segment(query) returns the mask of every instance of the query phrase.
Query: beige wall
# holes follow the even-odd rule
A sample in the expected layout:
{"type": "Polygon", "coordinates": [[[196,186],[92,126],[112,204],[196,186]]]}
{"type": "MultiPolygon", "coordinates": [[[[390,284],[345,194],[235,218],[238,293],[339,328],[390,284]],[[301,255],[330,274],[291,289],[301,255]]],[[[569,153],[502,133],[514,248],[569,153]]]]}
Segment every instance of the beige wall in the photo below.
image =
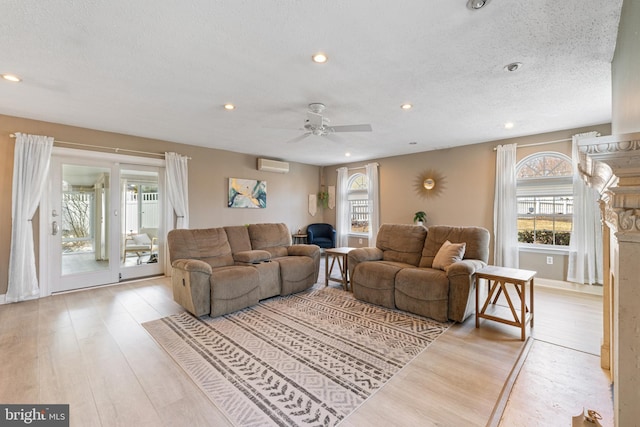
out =
{"type": "Polygon", "coordinates": [[[639,28],[640,22],[640,2],[636,0],[627,0],[623,3],[615,54],[612,63],[612,134],[620,134],[631,133],[640,131],[640,77],[640,32],[639,28]]]}
{"type": "MultiPolygon", "coordinates": [[[[308,214],[308,194],[317,192],[319,187],[319,167],[291,163],[288,175],[256,171],[256,156],[67,126],[0,115],[0,294],[6,293],[10,242],[11,208],[11,189],[14,140],[7,135],[14,132],[19,132],[49,135],[59,140],[153,152],[175,151],[192,158],[189,163],[190,227],[194,228],[262,222],[285,222],[293,232],[313,222],[327,222],[335,224],[335,209],[318,209],[318,213],[313,217],[308,214]],[[268,205],[266,209],[230,209],[226,207],[229,177],[265,179],[268,187],[268,205]]],[[[516,142],[520,145],[570,138],[573,134],[594,130],[604,135],[610,134],[610,125],[603,125],[525,137],[374,160],[380,164],[381,223],[412,223],[414,211],[425,210],[428,216],[427,224],[474,225],[485,227],[493,234],[493,204],[496,145],[516,142]],[[427,170],[433,170],[443,177],[439,184],[443,191],[436,197],[426,197],[416,189],[419,177],[427,170]]],[[[554,265],[546,266],[546,254],[523,253],[521,257],[521,267],[538,271],[540,277],[562,281],[566,274],[566,257],[554,254],[554,265]]],[[[533,147],[525,147],[518,150],[518,160],[537,151],[556,151],[571,155],[570,141],[533,147]]],[[[337,166],[324,167],[324,178],[326,185],[335,185],[337,166]]],[[[366,239],[361,243],[354,239],[348,243],[352,246],[367,246],[366,239]]],[[[361,166],[364,162],[345,165],[350,167],[361,166]]]]}
{"type": "MultiPolygon", "coordinates": [[[[610,135],[609,124],[555,132],[532,136],[484,143],[454,148],[379,159],[375,160],[379,165],[381,204],[381,223],[413,223],[414,212],[424,210],[428,215],[427,226],[436,224],[481,226],[490,230],[493,240],[493,213],[495,170],[495,146],[499,144],[517,143],[521,145],[565,139],[575,134],[590,131],[597,131],[604,135],[610,135]],[[439,183],[443,191],[436,197],[426,197],[416,189],[422,172],[432,170],[445,178],[439,183]]],[[[554,255],[554,265],[546,265],[546,255],[528,252],[521,255],[521,267],[538,271],[538,277],[563,281],[566,277],[566,256],[554,255]]],[[[555,151],[571,156],[571,141],[518,148],[517,161],[531,154],[542,151],[555,151]]],[[[367,162],[325,167],[323,172],[327,185],[335,185],[337,177],[337,168],[341,166],[354,167],[363,166],[367,162]]],[[[335,225],[335,210],[325,210],[325,219],[335,225]]],[[[349,244],[355,247],[368,245],[366,241],[360,244],[353,238],[349,244]]]]}
{"type": "MultiPolygon", "coordinates": [[[[158,153],[174,151],[192,158],[189,162],[189,186],[190,228],[197,228],[260,222],[284,222],[294,231],[313,222],[322,222],[322,209],[313,217],[308,214],[308,194],[317,192],[319,188],[319,167],[290,162],[290,173],[282,174],[257,171],[257,156],[235,153],[131,136],[0,115],[0,294],[6,294],[11,234],[11,199],[14,141],[8,134],[18,132],[53,136],[57,140],[158,153]],[[228,177],[246,178],[267,180],[267,209],[231,209],[227,207],[228,177]]],[[[38,222],[33,220],[35,227],[38,222]]]]}

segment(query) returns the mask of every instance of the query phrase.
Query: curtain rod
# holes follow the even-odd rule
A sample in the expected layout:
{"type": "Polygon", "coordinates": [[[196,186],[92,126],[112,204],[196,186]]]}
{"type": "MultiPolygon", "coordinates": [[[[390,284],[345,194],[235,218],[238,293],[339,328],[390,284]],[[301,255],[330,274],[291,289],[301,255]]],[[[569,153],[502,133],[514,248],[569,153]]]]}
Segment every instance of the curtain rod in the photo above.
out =
{"type": "MultiPolygon", "coordinates": [[[[359,166],[361,167],[357,167],[347,168],[347,171],[357,170],[362,169],[366,169],[366,166],[359,166]]],[[[336,169],[336,171],[340,170],[338,169],[340,168],[336,169]]]]}
{"type": "MultiPolygon", "coordinates": [[[[545,145],[555,143],[568,141],[572,141],[572,138],[564,138],[566,139],[561,139],[557,140],[542,142],[526,144],[521,145],[517,145],[516,148],[521,148],[534,146],[545,145]]],[[[497,146],[492,149],[495,151],[497,150],[497,146]]]]}
{"type": "MultiPolygon", "coordinates": [[[[159,156],[163,158],[165,157],[165,153],[158,153],[126,149],[100,146],[88,144],[56,140],[54,138],[54,143],[66,145],[72,145],[90,148],[95,148],[105,150],[112,150],[116,153],[124,152],[129,153],[143,154],[148,155],[159,156]]],[[[12,138],[16,138],[15,134],[8,135],[12,138]]],[[[188,160],[191,160],[191,157],[187,157],[188,160]]]]}
{"type": "MultiPolygon", "coordinates": [[[[366,169],[366,165],[364,166],[348,168],[346,169],[349,171],[353,170],[366,169]]],[[[379,166],[379,163],[375,162],[371,164],[376,164],[374,165],[379,166]]],[[[338,170],[337,168],[336,170],[338,170]]]]}

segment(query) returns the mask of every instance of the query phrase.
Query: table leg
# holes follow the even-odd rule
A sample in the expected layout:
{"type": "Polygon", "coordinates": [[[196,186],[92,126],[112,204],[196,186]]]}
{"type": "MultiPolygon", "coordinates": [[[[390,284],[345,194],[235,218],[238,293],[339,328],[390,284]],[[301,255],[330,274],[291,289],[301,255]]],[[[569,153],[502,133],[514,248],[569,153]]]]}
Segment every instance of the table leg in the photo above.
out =
{"type": "Polygon", "coordinates": [[[476,290],[475,301],[476,307],[475,318],[475,327],[479,329],[479,295],[480,291],[479,288],[480,284],[480,280],[476,276],[475,279],[476,290]]]}
{"type": "Polygon", "coordinates": [[[344,274],[343,278],[344,282],[344,289],[345,291],[349,291],[349,286],[348,267],[348,254],[345,254],[343,258],[344,274]]]}
{"type": "MultiPolygon", "coordinates": [[[[526,287],[525,289],[526,284],[524,282],[520,285],[522,286],[521,295],[521,340],[524,341],[526,337],[526,323],[527,325],[526,318],[526,287]]],[[[516,285],[516,290],[518,286],[519,285],[516,285]]]]}
{"type": "Polygon", "coordinates": [[[329,261],[330,255],[329,253],[325,253],[325,287],[328,286],[329,280],[329,261]]]}
{"type": "Polygon", "coordinates": [[[533,277],[530,281],[530,314],[530,318],[531,328],[533,328],[534,324],[534,281],[533,277]]]}

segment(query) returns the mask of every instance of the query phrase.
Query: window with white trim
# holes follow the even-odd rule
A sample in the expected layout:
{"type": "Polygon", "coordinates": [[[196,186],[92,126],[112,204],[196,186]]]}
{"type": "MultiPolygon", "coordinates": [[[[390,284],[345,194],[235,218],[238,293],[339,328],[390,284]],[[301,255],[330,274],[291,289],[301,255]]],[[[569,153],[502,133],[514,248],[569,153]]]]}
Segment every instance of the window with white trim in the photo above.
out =
{"type": "Polygon", "coordinates": [[[367,175],[360,173],[356,173],[349,178],[348,185],[349,219],[350,217],[350,234],[367,234],[369,230],[369,217],[368,194],[368,184],[367,175]]]}
{"type": "Polygon", "coordinates": [[[521,246],[537,245],[548,247],[568,247],[572,228],[573,200],[573,175],[571,158],[563,154],[554,152],[540,152],[526,157],[519,162],[516,168],[517,181],[518,240],[521,246]]]}

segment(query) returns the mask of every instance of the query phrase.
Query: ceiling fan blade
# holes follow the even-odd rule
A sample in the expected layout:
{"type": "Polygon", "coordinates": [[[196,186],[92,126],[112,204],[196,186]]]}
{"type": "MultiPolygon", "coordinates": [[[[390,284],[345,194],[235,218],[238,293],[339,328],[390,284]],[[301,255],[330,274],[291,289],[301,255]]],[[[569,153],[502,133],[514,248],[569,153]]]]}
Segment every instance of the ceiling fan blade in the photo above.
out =
{"type": "Polygon", "coordinates": [[[344,141],[343,137],[338,136],[333,133],[329,133],[323,136],[326,138],[335,143],[343,143],[344,141]]]}
{"type": "Polygon", "coordinates": [[[323,118],[321,114],[319,114],[309,111],[308,114],[308,118],[309,124],[313,127],[322,127],[323,123],[323,118]]]}
{"type": "Polygon", "coordinates": [[[287,141],[285,142],[288,143],[295,143],[300,141],[306,138],[312,134],[309,132],[307,132],[294,138],[287,141]]]}
{"type": "Polygon", "coordinates": [[[372,128],[370,124],[361,124],[359,125],[351,125],[331,126],[327,129],[332,132],[371,132],[372,128]]]}

